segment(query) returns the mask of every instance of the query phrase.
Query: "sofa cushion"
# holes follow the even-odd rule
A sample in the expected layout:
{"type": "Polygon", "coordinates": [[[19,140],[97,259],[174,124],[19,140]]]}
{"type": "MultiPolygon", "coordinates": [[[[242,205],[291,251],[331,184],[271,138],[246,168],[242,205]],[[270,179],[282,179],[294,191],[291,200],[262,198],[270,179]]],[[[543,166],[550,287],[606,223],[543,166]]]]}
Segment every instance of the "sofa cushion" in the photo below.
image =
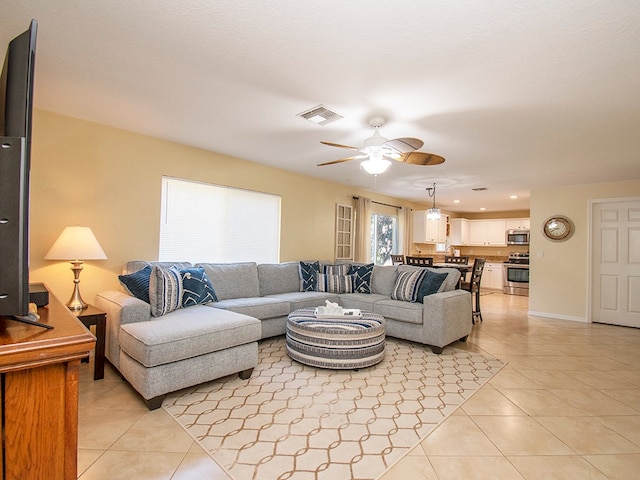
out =
{"type": "Polygon", "coordinates": [[[260,289],[258,277],[257,264],[254,262],[246,262],[242,263],[230,263],[226,264],[206,263],[199,263],[195,265],[203,267],[211,283],[219,301],[228,299],[258,297],[260,296],[260,289]]]}
{"type": "Polygon", "coordinates": [[[438,292],[443,283],[447,277],[449,273],[442,273],[434,272],[429,269],[425,269],[425,274],[419,286],[417,295],[416,302],[422,303],[425,296],[431,295],[438,292]]]}
{"type": "Polygon", "coordinates": [[[371,279],[374,265],[372,262],[371,264],[361,265],[354,264],[350,265],[349,269],[348,274],[354,276],[354,284],[353,291],[359,293],[363,293],[367,294],[371,293],[371,279]]]}
{"type": "Polygon", "coordinates": [[[421,268],[414,271],[403,271],[399,272],[390,297],[395,300],[400,300],[410,302],[416,302],[419,287],[425,274],[425,270],[421,268]]]}
{"type": "Polygon", "coordinates": [[[300,291],[304,292],[317,291],[317,276],[320,272],[319,262],[317,261],[310,262],[300,261],[299,263],[300,291]]]}
{"type": "Polygon", "coordinates": [[[338,295],[332,293],[320,292],[291,292],[285,293],[275,294],[266,298],[275,298],[286,301],[290,304],[290,311],[292,311],[303,308],[316,307],[325,305],[325,300],[328,300],[334,303],[338,302],[338,295]]]}
{"type": "Polygon", "coordinates": [[[181,304],[183,308],[206,303],[215,302],[218,300],[214,290],[202,266],[186,269],[181,269],[180,272],[183,290],[181,304]]]}
{"type": "Polygon", "coordinates": [[[150,304],[149,295],[150,279],[152,267],[148,265],[141,269],[132,273],[119,275],[118,278],[121,283],[128,293],[150,304]]]}
{"type": "Polygon", "coordinates": [[[174,266],[166,268],[156,265],[152,269],[150,277],[150,284],[149,295],[151,310],[151,314],[156,317],[159,317],[167,314],[182,307],[181,302],[183,290],[182,289],[182,283],[179,269],[174,266]]]}
{"type": "Polygon", "coordinates": [[[349,294],[339,295],[338,304],[344,308],[353,309],[359,309],[364,311],[373,312],[375,303],[382,300],[388,300],[389,296],[371,293],[370,294],[358,293],[351,293],[349,294]]]}
{"type": "Polygon", "coordinates": [[[420,325],[423,325],[423,315],[424,305],[420,303],[388,299],[378,301],[374,305],[373,311],[385,317],[385,319],[397,320],[402,322],[420,325]]]}
{"type": "Polygon", "coordinates": [[[147,321],[122,325],[120,329],[119,341],[121,347],[128,355],[147,367],[165,364],[256,341],[260,338],[261,332],[260,321],[249,316],[199,305],[191,308],[177,310],[159,318],[147,321]]]}
{"type": "Polygon", "coordinates": [[[371,293],[385,295],[390,297],[394,286],[397,275],[397,266],[383,266],[375,265],[372,272],[371,289],[371,293]]]}
{"type": "Polygon", "coordinates": [[[318,274],[317,288],[319,292],[338,293],[349,293],[353,292],[354,276],[352,275],[318,274]]]}
{"type": "Polygon", "coordinates": [[[223,309],[251,316],[262,320],[267,319],[281,317],[286,317],[290,312],[290,303],[278,297],[259,297],[237,298],[223,300],[208,305],[216,308],[223,309]]]}
{"type": "Polygon", "coordinates": [[[300,289],[299,262],[287,262],[276,264],[258,264],[257,269],[261,296],[287,292],[293,292],[301,290],[300,289]]]}

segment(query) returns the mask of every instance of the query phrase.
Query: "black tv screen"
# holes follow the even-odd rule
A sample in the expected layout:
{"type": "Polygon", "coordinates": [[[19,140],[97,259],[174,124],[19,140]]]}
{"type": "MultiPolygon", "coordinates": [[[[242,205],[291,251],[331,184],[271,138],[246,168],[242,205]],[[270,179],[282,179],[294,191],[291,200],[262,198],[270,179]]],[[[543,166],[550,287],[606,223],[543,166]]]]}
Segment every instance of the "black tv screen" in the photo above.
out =
{"type": "Polygon", "coordinates": [[[33,19],[28,29],[10,42],[7,49],[0,82],[0,315],[13,316],[24,316],[28,314],[29,292],[29,229],[29,184],[35,55],[37,22],[33,19]]]}

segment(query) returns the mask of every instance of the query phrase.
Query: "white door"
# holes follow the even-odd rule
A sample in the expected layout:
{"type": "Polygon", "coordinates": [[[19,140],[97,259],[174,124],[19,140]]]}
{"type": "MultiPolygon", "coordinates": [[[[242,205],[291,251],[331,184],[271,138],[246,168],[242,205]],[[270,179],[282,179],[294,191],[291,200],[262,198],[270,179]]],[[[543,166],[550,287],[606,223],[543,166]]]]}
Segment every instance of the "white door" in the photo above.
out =
{"type": "Polygon", "coordinates": [[[592,209],[592,241],[591,245],[592,285],[591,291],[592,305],[592,320],[596,322],[636,327],[640,329],[640,200],[593,203],[592,209]]]}

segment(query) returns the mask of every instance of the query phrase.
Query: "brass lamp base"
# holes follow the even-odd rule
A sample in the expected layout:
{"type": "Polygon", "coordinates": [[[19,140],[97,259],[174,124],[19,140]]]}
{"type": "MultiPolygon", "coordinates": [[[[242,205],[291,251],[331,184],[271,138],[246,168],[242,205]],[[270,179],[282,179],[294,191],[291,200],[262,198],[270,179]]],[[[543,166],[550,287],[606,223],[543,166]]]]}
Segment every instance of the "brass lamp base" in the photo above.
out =
{"type": "Polygon", "coordinates": [[[70,299],[66,304],[69,309],[73,311],[80,311],[87,308],[88,304],[83,300],[80,293],[79,286],[80,281],[79,279],[80,273],[83,268],[83,261],[76,260],[71,262],[72,265],[71,269],[74,274],[74,287],[72,295],[70,299]]]}

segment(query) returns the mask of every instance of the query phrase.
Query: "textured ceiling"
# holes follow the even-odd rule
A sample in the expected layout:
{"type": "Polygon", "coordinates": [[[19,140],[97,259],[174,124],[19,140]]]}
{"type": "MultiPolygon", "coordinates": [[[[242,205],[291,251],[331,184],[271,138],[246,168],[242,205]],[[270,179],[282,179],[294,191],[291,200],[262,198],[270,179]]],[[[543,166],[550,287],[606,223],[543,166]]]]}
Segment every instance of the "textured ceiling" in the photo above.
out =
{"type": "Polygon", "coordinates": [[[635,1],[539,0],[535,2],[404,0],[247,1],[207,0],[3,1],[0,28],[2,45],[24,30],[32,17],[39,21],[36,79],[36,107],[53,111],[407,199],[427,201],[425,188],[437,182],[437,203],[447,210],[473,212],[485,207],[488,211],[528,209],[531,188],[640,178],[640,2],[635,1]],[[361,170],[357,161],[318,168],[316,164],[348,156],[349,151],[319,144],[321,140],[360,147],[372,131],[367,121],[377,115],[387,120],[380,133],[387,138],[416,137],[424,141],[423,151],[444,155],[446,163],[428,168],[394,162],[388,172],[375,178],[361,170]],[[315,125],[295,115],[321,103],[345,118],[324,126],[315,125]]]}

